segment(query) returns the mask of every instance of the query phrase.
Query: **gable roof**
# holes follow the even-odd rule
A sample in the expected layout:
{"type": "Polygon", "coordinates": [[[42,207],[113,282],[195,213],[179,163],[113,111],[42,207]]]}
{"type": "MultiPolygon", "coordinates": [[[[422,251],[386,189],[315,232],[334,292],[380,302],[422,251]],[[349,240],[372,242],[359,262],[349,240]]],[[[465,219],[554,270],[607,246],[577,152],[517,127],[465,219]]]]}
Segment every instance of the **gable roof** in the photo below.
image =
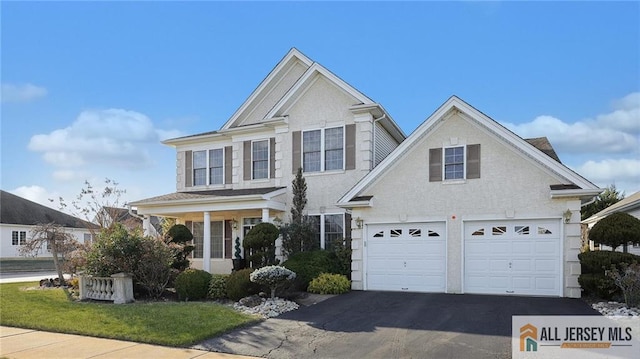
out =
{"type": "Polygon", "coordinates": [[[582,223],[589,223],[596,222],[606,217],[611,214],[619,212],[626,212],[634,210],[640,208],[640,191],[639,191],[602,210],[601,211],[582,221],[582,223]]]}
{"type": "MultiPolygon", "coordinates": [[[[474,121],[496,137],[511,145],[517,151],[532,159],[550,172],[568,182],[568,186],[560,190],[551,189],[553,196],[561,197],[578,196],[585,201],[602,192],[599,188],[589,181],[572,170],[560,163],[556,156],[551,156],[552,149],[544,152],[534,146],[483,113],[454,95],[452,96],[421,124],[417,129],[374,169],[370,172],[338,201],[338,205],[347,206],[356,197],[364,195],[364,191],[388,170],[415,145],[435,128],[450,114],[456,111],[470,121],[474,121]]],[[[534,138],[534,144],[542,145],[544,141],[534,138]]],[[[363,204],[361,200],[359,204],[363,204]]]]}
{"type": "Polygon", "coordinates": [[[561,162],[551,144],[546,137],[541,137],[537,138],[525,139],[528,143],[532,145],[544,153],[558,162],[561,163],[561,162]]]}
{"type": "Polygon", "coordinates": [[[37,203],[31,201],[5,191],[0,190],[0,223],[4,224],[27,225],[33,225],[51,223],[55,223],[64,227],[71,228],[98,228],[97,225],[37,203]]]}

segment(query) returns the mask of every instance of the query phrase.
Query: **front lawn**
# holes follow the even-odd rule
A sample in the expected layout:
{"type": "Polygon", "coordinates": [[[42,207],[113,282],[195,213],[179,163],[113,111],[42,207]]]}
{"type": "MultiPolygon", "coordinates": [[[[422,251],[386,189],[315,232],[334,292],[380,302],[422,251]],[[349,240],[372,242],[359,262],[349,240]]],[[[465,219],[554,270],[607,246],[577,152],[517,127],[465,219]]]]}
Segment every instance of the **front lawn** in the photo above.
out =
{"type": "Polygon", "coordinates": [[[38,283],[0,284],[0,325],[117,339],[171,346],[183,347],[196,343],[260,319],[240,313],[230,308],[211,302],[141,302],[117,305],[111,303],[81,302],[69,302],[61,289],[38,289],[38,283]]]}

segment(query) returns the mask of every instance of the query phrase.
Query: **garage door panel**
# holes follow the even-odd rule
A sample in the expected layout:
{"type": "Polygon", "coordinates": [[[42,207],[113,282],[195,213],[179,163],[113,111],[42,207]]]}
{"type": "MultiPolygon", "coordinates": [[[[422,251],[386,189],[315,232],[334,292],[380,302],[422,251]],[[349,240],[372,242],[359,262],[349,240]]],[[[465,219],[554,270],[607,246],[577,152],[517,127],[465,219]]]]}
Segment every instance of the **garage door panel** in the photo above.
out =
{"type": "Polygon", "coordinates": [[[446,236],[444,223],[401,223],[385,225],[368,225],[366,246],[367,260],[367,280],[367,289],[376,290],[437,292],[445,292],[446,254],[446,236]]]}
{"type": "Polygon", "coordinates": [[[560,220],[497,220],[492,221],[466,222],[464,230],[464,292],[473,293],[541,295],[560,295],[560,239],[560,220]]]}

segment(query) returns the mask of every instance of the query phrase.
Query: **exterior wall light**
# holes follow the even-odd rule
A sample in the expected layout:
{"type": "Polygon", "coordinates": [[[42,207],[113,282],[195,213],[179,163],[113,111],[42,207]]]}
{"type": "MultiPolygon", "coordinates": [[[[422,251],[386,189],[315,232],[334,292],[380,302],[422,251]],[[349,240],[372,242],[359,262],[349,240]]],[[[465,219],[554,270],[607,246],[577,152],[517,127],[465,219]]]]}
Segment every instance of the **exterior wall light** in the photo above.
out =
{"type": "Polygon", "coordinates": [[[564,221],[565,223],[569,223],[571,219],[572,215],[572,211],[569,209],[567,209],[563,214],[564,221]]]}
{"type": "Polygon", "coordinates": [[[363,225],[363,220],[359,217],[358,216],[355,220],[357,228],[361,229],[363,225]]]}

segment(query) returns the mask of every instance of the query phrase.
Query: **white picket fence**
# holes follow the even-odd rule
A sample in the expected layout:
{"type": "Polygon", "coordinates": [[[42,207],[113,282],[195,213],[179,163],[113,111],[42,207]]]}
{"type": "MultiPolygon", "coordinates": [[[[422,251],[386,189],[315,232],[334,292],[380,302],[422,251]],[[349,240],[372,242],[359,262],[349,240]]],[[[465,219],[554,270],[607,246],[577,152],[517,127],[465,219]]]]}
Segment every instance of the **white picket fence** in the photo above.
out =
{"type": "Polygon", "coordinates": [[[129,303],[134,301],[133,290],[133,284],[132,277],[124,273],[118,273],[108,277],[79,276],[80,300],[89,299],[97,300],[112,301],[116,304],[120,304],[129,303]]]}

